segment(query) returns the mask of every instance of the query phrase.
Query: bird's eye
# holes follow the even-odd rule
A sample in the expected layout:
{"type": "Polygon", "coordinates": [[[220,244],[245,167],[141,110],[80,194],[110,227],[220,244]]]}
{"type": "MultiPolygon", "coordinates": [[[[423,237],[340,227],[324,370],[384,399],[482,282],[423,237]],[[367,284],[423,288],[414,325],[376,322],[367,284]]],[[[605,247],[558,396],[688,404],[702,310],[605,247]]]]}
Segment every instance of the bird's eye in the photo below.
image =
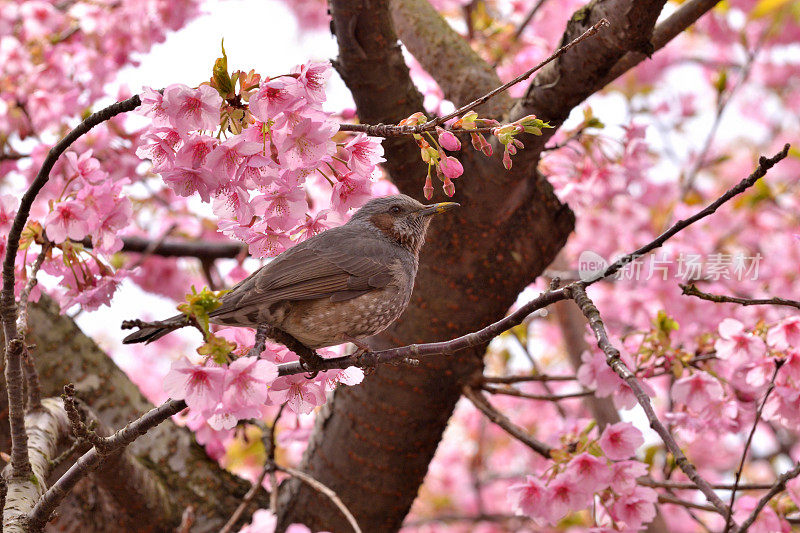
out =
{"type": "Polygon", "coordinates": [[[390,213],[395,214],[399,214],[402,210],[400,206],[395,205],[390,207],[390,213]]]}

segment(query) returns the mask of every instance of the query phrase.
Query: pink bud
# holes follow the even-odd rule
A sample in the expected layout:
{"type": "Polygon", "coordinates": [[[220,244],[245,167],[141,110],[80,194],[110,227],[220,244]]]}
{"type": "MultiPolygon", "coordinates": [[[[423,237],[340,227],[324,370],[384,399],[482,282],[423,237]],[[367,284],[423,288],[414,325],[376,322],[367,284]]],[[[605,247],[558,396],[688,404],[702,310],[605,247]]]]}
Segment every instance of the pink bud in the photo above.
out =
{"type": "Polygon", "coordinates": [[[443,190],[448,197],[452,197],[455,193],[455,187],[452,181],[447,177],[445,177],[443,188],[443,190]]]}
{"type": "Polygon", "coordinates": [[[446,180],[451,179],[457,178],[463,174],[463,167],[459,160],[453,157],[448,157],[441,159],[440,167],[444,175],[446,180]]]}
{"type": "Polygon", "coordinates": [[[490,144],[485,139],[482,134],[476,133],[471,133],[471,141],[474,149],[478,151],[482,151],[487,157],[492,155],[492,148],[490,144]]]}
{"type": "Polygon", "coordinates": [[[444,129],[437,127],[438,141],[443,148],[450,151],[456,151],[460,150],[461,146],[460,142],[452,132],[444,130],[444,129]]]}
{"type": "Polygon", "coordinates": [[[505,150],[503,154],[503,159],[502,157],[504,167],[508,170],[510,170],[512,166],[512,163],[510,155],[508,150],[505,150]]]}
{"type": "Polygon", "coordinates": [[[424,197],[429,201],[433,196],[434,189],[432,185],[430,173],[426,178],[425,184],[423,188],[424,197]]]}

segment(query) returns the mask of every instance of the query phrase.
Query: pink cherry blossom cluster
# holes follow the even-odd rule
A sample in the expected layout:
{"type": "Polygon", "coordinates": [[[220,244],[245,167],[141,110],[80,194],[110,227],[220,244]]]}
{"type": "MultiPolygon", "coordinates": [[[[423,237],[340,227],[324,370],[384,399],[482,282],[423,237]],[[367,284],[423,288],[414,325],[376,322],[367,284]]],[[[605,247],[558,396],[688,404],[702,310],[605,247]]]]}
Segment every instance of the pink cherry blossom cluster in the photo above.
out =
{"type": "MultiPolygon", "coordinates": [[[[15,213],[17,204],[4,194],[10,191],[18,199],[20,185],[32,181],[54,140],[75,125],[74,118],[83,115],[99,98],[108,96],[105,88],[122,67],[134,63],[133,55],[148,51],[153,44],[164,40],[168,31],[178,29],[198,14],[199,0],[123,0],[111,3],[79,1],[62,3],[33,0],[14,0],[0,4],[0,62],[3,66],[3,82],[0,86],[0,170],[4,217],[15,213]]],[[[51,171],[51,181],[36,200],[17,260],[17,293],[26,284],[30,268],[47,240],[47,250],[42,269],[62,281],[52,292],[64,308],[80,303],[89,311],[108,302],[119,281],[130,272],[112,268],[111,255],[121,247],[120,231],[129,225],[133,215],[131,203],[121,195],[123,187],[137,180],[135,146],[122,117],[117,117],[80,139],[51,171]],[[74,245],[74,241],[90,237],[92,252],[74,245]]],[[[5,220],[0,243],[3,253],[9,224],[5,220]]],[[[30,296],[36,300],[40,290],[37,285],[30,296]]],[[[130,96],[122,90],[119,98],[130,96]]]]}
{"type": "MultiPolygon", "coordinates": [[[[260,417],[266,406],[285,405],[297,415],[307,414],[326,402],[326,393],[341,385],[356,385],[364,379],[363,371],[354,367],[342,370],[323,371],[311,378],[304,375],[278,376],[278,364],[299,360],[297,355],[281,345],[269,343],[258,357],[245,354],[255,341],[254,331],[248,328],[221,328],[214,334],[234,344],[233,360],[224,364],[215,363],[211,358],[195,358],[191,360],[184,355],[174,362],[164,378],[164,389],[172,398],[185,400],[190,410],[186,424],[194,430],[203,432],[202,443],[219,447],[239,420],[260,417]]],[[[323,350],[320,355],[331,357],[342,355],[332,350],[323,350]]]]}
{"type": "MultiPolygon", "coordinates": [[[[629,459],[644,441],[640,432],[630,423],[621,422],[607,427],[596,442],[604,457],[584,451],[575,455],[540,477],[528,475],[525,482],[511,486],[508,493],[512,507],[517,513],[524,514],[540,523],[554,525],[569,513],[589,507],[596,502],[606,513],[609,530],[637,530],[654,518],[657,495],[655,490],[637,485],[637,478],[647,473],[647,466],[640,462],[629,459]]],[[[605,518],[599,517],[596,523],[603,524],[605,518]]]]}
{"type": "Polygon", "coordinates": [[[251,255],[262,257],[279,253],[294,242],[324,228],[325,211],[311,216],[303,187],[309,179],[321,176],[330,184],[330,206],[336,213],[343,214],[350,208],[361,204],[371,193],[371,179],[376,164],[382,161],[382,147],[377,140],[361,134],[337,141],[338,124],[320,106],[325,100],[324,84],[330,75],[329,63],[309,63],[298,67],[290,74],[261,80],[259,75],[239,73],[240,93],[221,96],[221,90],[207,83],[195,88],[173,84],[160,92],[148,88],[142,95],[142,112],[153,120],[153,127],[145,133],[144,143],[136,153],[153,161],[153,171],[159,173],[176,194],[189,197],[196,192],[205,203],[212,200],[220,231],[249,245],[251,255]]]}

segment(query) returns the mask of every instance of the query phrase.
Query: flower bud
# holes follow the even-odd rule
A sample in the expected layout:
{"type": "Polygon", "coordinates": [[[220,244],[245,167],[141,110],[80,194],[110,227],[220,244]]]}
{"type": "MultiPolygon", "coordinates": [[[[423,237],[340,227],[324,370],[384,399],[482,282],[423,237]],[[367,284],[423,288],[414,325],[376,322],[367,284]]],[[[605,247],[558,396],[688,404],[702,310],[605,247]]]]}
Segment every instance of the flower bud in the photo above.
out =
{"type": "Polygon", "coordinates": [[[441,146],[445,149],[451,151],[455,151],[460,150],[461,146],[460,142],[452,132],[443,129],[437,126],[436,130],[438,134],[438,141],[441,146]]]}

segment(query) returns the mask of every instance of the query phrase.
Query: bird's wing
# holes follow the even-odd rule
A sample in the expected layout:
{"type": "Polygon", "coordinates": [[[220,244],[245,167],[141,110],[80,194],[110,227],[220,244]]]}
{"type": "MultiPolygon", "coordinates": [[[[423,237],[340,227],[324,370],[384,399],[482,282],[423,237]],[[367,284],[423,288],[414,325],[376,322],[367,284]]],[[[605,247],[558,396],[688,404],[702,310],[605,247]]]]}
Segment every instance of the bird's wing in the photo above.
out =
{"type": "Polygon", "coordinates": [[[227,314],[238,308],[265,305],[282,300],[301,300],[329,298],[339,301],[356,297],[372,290],[385,287],[394,279],[387,265],[394,257],[386,257],[385,243],[374,239],[358,238],[348,232],[339,232],[328,230],[288,250],[237,285],[223,297],[221,307],[209,314],[213,317],[227,314]]]}

